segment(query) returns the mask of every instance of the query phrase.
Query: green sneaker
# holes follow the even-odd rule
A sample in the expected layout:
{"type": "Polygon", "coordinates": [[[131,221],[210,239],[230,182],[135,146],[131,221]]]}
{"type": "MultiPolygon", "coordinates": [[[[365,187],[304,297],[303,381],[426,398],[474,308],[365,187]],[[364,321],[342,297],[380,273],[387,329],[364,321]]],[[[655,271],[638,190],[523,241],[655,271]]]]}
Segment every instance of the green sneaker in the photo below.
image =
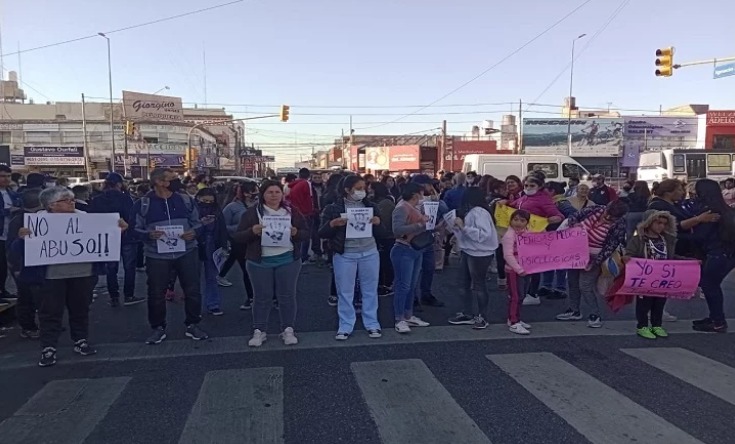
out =
{"type": "Polygon", "coordinates": [[[651,328],[647,327],[643,327],[636,330],[636,333],[640,336],[647,339],[656,339],[657,337],[653,332],[651,328]]]}
{"type": "Polygon", "coordinates": [[[657,337],[667,337],[669,336],[666,330],[661,327],[653,327],[649,330],[657,337]]]}

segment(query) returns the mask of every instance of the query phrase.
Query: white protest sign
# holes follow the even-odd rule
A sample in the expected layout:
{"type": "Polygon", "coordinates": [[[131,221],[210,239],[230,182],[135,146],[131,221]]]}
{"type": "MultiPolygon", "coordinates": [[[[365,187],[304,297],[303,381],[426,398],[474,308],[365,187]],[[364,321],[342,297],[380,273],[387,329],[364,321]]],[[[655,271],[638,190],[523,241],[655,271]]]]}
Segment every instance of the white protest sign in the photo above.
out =
{"type": "Polygon", "coordinates": [[[458,227],[455,225],[455,221],[457,217],[456,214],[456,210],[452,210],[445,214],[444,213],[443,219],[449,228],[451,230],[454,232],[458,231],[458,227]]]}
{"type": "Polygon", "coordinates": [[[423,203],[423,210],[425,215],[429,217],[429,219],[426,223],[426,230],[431,230],[435,229],[437,222],[437,218],[439,207],[439,201],[427,201],[423,203]]]}
{"type": "Polygon", "coordinates": [[[291,238],[290,234],[291,228],[291,216],[274,216],[266,215],[262,217],[262,223],[263,227],[261,237],[261,246],[272,247],[291,247],[291,238]]]}
{"type": "Polygon", "coordinates": [[[185,242],[181,237],[184,232],[184,227],[181,225],[169,225],[165,226],[156,226],[154,230],[166,233],[157,240],[157,253],[167,253],[186,252],[186,247],[185,242]]]}
{"type": "Polygon", "coordinates": [[[212,258],[216,268],[220,273],[224,264],[227,260],[229,256],[229,252],[223,248],[217,248],[213,253],[212,258]]]}
{"type": "Polygon", "coordinates": [[[373,208],[366,207],[364,208],[347,208],[346,211],[348,221],[346,229],[346,239],[355,239],[372,237],[372,225],[370,222],[373,216],[373,208]]]}
{"type": "Polygon", "coordinates": [[[29,213],[24,216],[24,226],[31,231],[31,235],[25,239],[25,266],[95,262],[118,262],[120,258],[120,252],[121,230],[118,225],[119,217],[118,213],[97,214],[77,213],[29,213]]]}

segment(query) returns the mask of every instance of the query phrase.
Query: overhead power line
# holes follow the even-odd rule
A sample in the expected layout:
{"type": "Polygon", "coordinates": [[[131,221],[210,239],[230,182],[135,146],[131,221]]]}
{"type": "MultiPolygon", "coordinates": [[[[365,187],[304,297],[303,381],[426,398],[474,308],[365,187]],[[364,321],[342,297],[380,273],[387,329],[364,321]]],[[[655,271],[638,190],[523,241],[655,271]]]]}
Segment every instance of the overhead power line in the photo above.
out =
{"type": "MultiPolygon", "coordinates": [[[[206,12],[244,2],[246,0],[234,0],[229,2],[179,14],[158,19],[109,31],[102,31],[106,35],[123,32],[169,21],[206,12]]],[[[54,47],[98,37],[98,33],[53,43],[2,54],[5,57],[54,47]]]]}
{"type": "Polygon", "coordinates": [[[508,60],[534,42],[555,28],[593,0],[585,0],[585,1],[538,34],[486,69],[474,77],[455,88],[432,102],[427,106],[420,108],[393,121],[375,126],[359,128],[361,130],[370,129],[398,122],[427,108],[430,107],[462,89],[485,75],[508,60]]]}

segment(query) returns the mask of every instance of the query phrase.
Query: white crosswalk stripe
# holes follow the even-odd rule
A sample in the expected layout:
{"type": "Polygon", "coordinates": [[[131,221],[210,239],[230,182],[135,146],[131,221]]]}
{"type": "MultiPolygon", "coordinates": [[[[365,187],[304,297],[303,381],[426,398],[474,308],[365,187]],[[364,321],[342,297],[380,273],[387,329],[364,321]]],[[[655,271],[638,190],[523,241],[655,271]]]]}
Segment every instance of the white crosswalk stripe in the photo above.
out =
{"type": "Polygon", "coordinates": [[[486,357],[503,370],[532,394],[594,444],[606,444],[636,442],[643,442],[649,444],[702,444],[700,441],[579,369],[550,353],[541,353],[489,355],[486,357]]]}
{"type": "MultiPolygon", "coordinates": [[[[529,392],[535,399],[532,403],[543,404],[593,444],[611,444],[641,442],[649,444],[702,444],[691,434],[707,439],[693,431],[682,430],[664,413],[655,414],[581,369],[550,352],[487,355],[487,370],[494,364],[513,380],[509,390],[529,392]]],[[[490,433],[498,433],[503,427],[495,427],[486,435],[476,422],[487,425],[486,418],[477,418],[465,400],[453,396],[421,359],[351,362],[351,374],[365,401],[360,407],[370,412],[373,421],[367,427],[374,428],[383,444],[414,442],[437,444],[460,442],[470,444],[491,444],[490,433]]],[[[205,373],[196,399],[190,407],[184,406],[174,431],[179,444],[226,444],[235,443],[278,444],[303,442],[298,430],[288,429],[288,396],[303,396],[304,390],[340,390],[340,387],[309,387],[309,380],[285,381],[283,367],[261,367],[244,369],[215,370],[205,373]]],[[[94,379],[74,379],[54,381],[45,385],[12,416],[0,423],[0,442],[16,444],[46,443],[73,444],[85,442],[89,437],[108,434],[116,421],[106,419],[123,394],[125,407],[130,405],[133,387],[128,377],[109,377],[94,379]]],[[[691,386],[694,396],[715,396],[735,406],[735,368],[681,348],[641,348],[620,350],[639,360],[641,368],[648,366],[652,379],[666,373],[691,386]]],[[[328,428],[342,425],[324,423],[324,413],[355,408],[355,404],[319,406],[322,426],[328,428]]],[[[492,398],[492,386],[478,394],[501,406],[508,404],[508,399],[492,398]]],[[[158,426],[154,416],[145,427],[158,426]]],[[[353,397],[350,402],[362,403],[353,397]]],[[[121,436],[120,443],[129,438],[121,436]]]]}
{"type": "Polygon", "coordinates": [[[105,416],[131,378],[117,377],[118,378],[76,379],[54,381],[49,383],[37,393],[11,417],[0,423],[0,441],[5,443],[26,444],[52,443],[57,444],[77,444],[83,442],[105,416]]]}
{"type": "Polygon", "coordinates": [[[682,348],[644,348],[639,349],[621,349],[621,351],[636,358],[681,380],[715,396],[720,398],[729,403],[735,405],[735,369],[703,356],[682,348]]]}
{"type": "Polygon", "coordinates": [[[245,443],[280,444],[284,442],[284,428],[283,369],[279,367],[213,371],[208,372],[205,377],[197,399],[190,414],[179,442],[181,444],[236,444],[245,443]]]}
{"type": "Polygon", "coordinates": [[[409,442],[432,444],[443,444],[456,442],[484,444],[490,442],[477,425],[457,403],[421,360],[410,359],[406,360],[359,362],[352,363],[351,368],[376,424],[383,444],[399,444],[409,442]]]}

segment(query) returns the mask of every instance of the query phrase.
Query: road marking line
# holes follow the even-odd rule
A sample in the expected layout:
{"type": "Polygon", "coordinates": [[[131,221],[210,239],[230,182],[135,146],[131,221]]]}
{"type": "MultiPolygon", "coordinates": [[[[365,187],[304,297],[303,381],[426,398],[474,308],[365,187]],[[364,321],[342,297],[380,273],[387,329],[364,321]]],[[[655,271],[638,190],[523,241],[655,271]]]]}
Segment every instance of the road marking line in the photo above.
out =
{"type": "Polygon", "coordinates": [[[654,348],[644,349],[621,349],[621,351],[669,374],[683,381],[715,396],[735,406],[735,369],[719,362],[682,348],[654,348]]]}
{"type": "MultiPolygon", "coordinates": [[[[599,336],[631,336],[631,321],[606,321],[603,327],[598,329],[588,329],[585,322],[557,322],[534,323],[533,335],[516,335],[508,332],[506,324],[493,324],[488,329],[480,331],[464,326],[439,326],[417,329],[408,335],[401,335],[390,329],[383,330],[383,339],[377,340],[368,338],[367,334],[356,333],[347,341],[340,342],[334,341],[334,331],[309,332],[299,333],[299,346],[285,346],[279,341],[273,341],[257,349],[247,347],[247,336],[215,337],[207,341],[169,340],[152,347],[141,342],[97,344],[98,354],[86,357],[83,361],[63,360],[56,365],[74,365],[79,363],[102,362],[110,362],[244,353],[260,353],[272,351],[290,351],[316,349],[336,349],[344,347],[354,347],[430,343],[447,343],[459,341],[530,340],[541,338],[599,336]]],[[[0,370],[4,370],[35,367],[38,357],[37,352],[27,352],[5,352],[0,358],[0,370]]],[[[673,334],[707,335],[705,333],[694,333],[686,322],[678,322],[668,325],[667,330],[673,334]]],[[[70,350],[70,347],[61,347],[61,351],[70,350]]],[[[735,318],[729,322],[735,323],[735,318]]]]}
{"type": "Polygon", "coordinates": [[[594,444],[603,444],[637,442],[649,444],[702,444],[700,441],[574,366],[550,353],[533,353],[487,355],[486,357],[594,444]]]}
{"type": "Polygon", "coordinates": [[[83,442],[105,416],[111,406],[122,392],[131,378],[124,377],[115,378],[77,379],[52,381],[39,391],[11,417],[0,423],[0,441],[17,444],[36,444],[40,443],[75,444],[83,442]]]}
{"type": "Polygon", "coordinates": [[[190,413],[178,444],[200,444],[207,443],[230,444],[250,443],[269,444],[284,444],[284,413],[283,368],[279,367],[211,371],[206,373],[197,399],[190,413]]]}
{"type": "Polygon", "coordinates": [[[351,364],[351,368],[375,422],[383,444],[399,444],[409,442],[432,444],[441,444],[457,442],[476,443],[489,443],[491,442],[420,359],[356,362],[351,364]]]}

